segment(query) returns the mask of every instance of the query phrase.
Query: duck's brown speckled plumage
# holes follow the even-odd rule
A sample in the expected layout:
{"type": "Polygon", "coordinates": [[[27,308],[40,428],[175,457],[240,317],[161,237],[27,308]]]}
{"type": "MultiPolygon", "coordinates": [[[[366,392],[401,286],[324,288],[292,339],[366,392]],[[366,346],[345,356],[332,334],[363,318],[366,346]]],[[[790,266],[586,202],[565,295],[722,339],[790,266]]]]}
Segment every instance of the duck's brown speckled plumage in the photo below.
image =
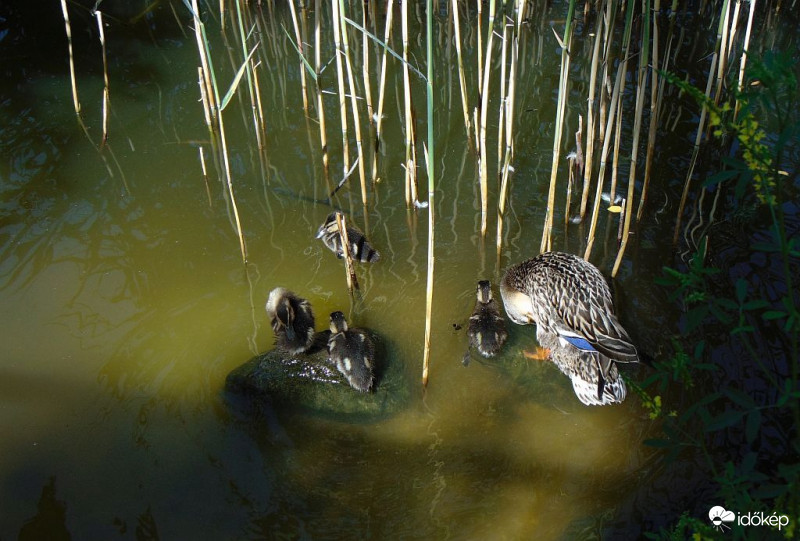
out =
{"type": "Polygon", "coordinates": [[[367,333],[361,329],[349,328],[342,312],[337,311],[330,314],[330,325],[331,335],[328,342],[328,348],[331,361],[348,381],[353,388],[362,392],[368,392],[372,388],[374,380],[375,354],[375,347],[367,333]]]}
{"type": "Polygon", "coordinates": [[[500,287],[507,314],[517,324],[537,324],[537,337],[541,345],[554,351],[553,359],[562,371],[575,381],[585,377],[587,386],[593,383],[597,391],[592,404],[618,402],[625,398],[625,388],[613,363],[638,362],[638,353],[628,334],[615,316],[610,290],[600,271],[590,263],[575,255],[559,252],[547,252],[513,266],[507,270],[500,287]],[[564,337],[583,338],[595,349],[595,353],[582,351],[565,341],[564,337]],[[607,391],[614,392],[616,387],[616,400],[610,400],[607,391]],[[599,393],[604,398],[596,398],[599,393]]]}
{"type": "Polygon", "coordinates": [[[276,346],[281,349],[291,354],[297,354],[306,351],[313,345],[315,333],[315,321],[310,302],[279,286],[271,291],[266,304],[266,311],[271,323],[276,339],[276,346]]]}
{"type": "MultiPolygon", "coordinates": [[[[371,245],[363,232],[348,221],[345,227],[350,248],[349,249],[351,257],[356,261],[373,263],[380,259],[380,255],[371,245]]],[[[344,254],[341,237],[337,221],[337,214],[342,215],[338,210],[329,214],[325,221],[318,229],[316,237],[322,240],[327,247],[336,254],[337,258],[342,258],[344,254]]]]}

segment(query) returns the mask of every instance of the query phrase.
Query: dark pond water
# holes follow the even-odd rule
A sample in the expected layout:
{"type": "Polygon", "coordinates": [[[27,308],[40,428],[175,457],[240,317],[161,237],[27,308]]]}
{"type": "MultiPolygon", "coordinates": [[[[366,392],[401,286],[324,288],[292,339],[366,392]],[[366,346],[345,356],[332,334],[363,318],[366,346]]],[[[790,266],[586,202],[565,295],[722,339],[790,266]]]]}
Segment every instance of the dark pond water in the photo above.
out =
{"type": "MultiPolygon", "coordinates": [[[[443,10],[436,20],[436,263],[429,387],[421,388],[425,307],[427,210],[406,211],[403,183],[404,146],[401,73],[396,62],[389,66],[379,184],[371,186],[365,214],[355,173],[333,202],[364,230],[381,253],[380,263],[358,267],[362,301],[350,301],[341,264],[313,235],[330,211],[315,117],[303,115],[297,54],[281,27],[293,33],[288,8],[248,9],[247,21],[258,24],[261,95],[267,131],[265,150],[259,153],[244,87],[225,111],[231,172],[249,258],[244,266],[223,181],[210,159],[205,181],[197,149],[213,155],[197,86],[198,53],[187,8],[180,2],[140,5],[106,15],[110,86],[109,144],[98,151],[101,134],[102,61],[95,22],[86,9],[70,4],[84,133],[73,113],[63,21],[57,3],[38,8],[10,5],[3,9],[0,145],[4,159],[0,168],[0,302],[3,306],[0,344],[0,539],[25,534],[42,539],[68,531],[75,539],[146,538],[189,539],[292,538],[561,539],[598,536],[605,530],[635,536],[653,517],[631,501],[636,494],[669,494],[676,486],[655,479],[660,468],[658,454],[641,443],[659,432],[634,394],[617,407],[584,408],[555,366],[525,360],[520,350],[535,345],[534,328],[513,327],[506,352],[494,360],[461,365],[468,342],[463,327],[474,304],[475,282],[486,277],[496,283],[504,267],[538,254],[550,175],[560,52],[549,23],[561,33],[567,5],[542,6],[521,35],[513,173],[502,252],[496,259],[496,211],[491,210],[487,240],[481,242],[477,159],[465,139],[452,31],[443,10]],[[326,313],[343,309],[354,324],[379,331],[412,390],[407,408],[374,423],[352,423],[284,408],[246,417],[231,409],[222,395],[226,374],[274,342],[263,307],[270,290],[280,284],[310,299],[322,329],[326,313]]],[[[614,286],[620,317],[642,349],[658,356],[678,316],[651,278],[672,261],[673,217],[688,162],[696,119],[686,111],[658,143],[648,215],[636,231],[614,286]]],[[[223,35],[213,14],[203,10],[221,87],[226,90],[242,60],[230,17],[223,35]]],[[[589,40],[580,15],[566,134],[574,133],[588,83],[589,40]]],[[[616,254],[616,218],[603,215],[591,260],[608,274],[616,254]]],[[[335,94],[325,94],[332,182],[341,178],[341,140],[335,94]]],[[[564,226],[563,210],[556,210],[554,249],[583,253],[587,225],[564,226]]],[[[468,84],[475,102],[477,50],[475,12],[462,25],[468,84]]],[[[415,62],[424,59],[423,9],[414,7],[410,22],[415,62]]],[[[424,134],[424,84],[414,79],[418,134],[424,134]]],[[[332,58],[329,15],[324,16],[325,62],[332,58]]],[[[322,78],[323,89],[336,93],[333,63],[322,78]]],[[[567,161],[563,161],[558,209],[563,209],[567,161]]],[[[370,44],[374,94],[380,65],[370,44]]],[[[495,208],[498,188],[490,172],[490,209],[495,208]]],[[[682,472],[689,487],[695,470],[689,463],[682,472]]],[[[427,199],[426,179],[420,171],[421,200],[427,199]]],[[[495,99],[488,129],[497,131],[495,99]]],[[[644,368],[626,372],[634,380],[647,374],[644,368]]],[[[630,153],[629,137],[623,137],[622,154],[630,153]]],[[[490,147],[490,171],[498,154],[490,147]]]]}

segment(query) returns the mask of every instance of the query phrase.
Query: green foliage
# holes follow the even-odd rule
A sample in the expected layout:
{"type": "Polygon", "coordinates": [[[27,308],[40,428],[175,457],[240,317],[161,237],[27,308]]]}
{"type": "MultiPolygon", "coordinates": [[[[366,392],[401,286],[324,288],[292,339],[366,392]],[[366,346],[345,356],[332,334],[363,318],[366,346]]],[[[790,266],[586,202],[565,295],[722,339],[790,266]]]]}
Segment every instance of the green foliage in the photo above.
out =
{"type": "Polygon", "coordinates": [[[653,533],[649,532],[645,533],[645,538],[661,541],[683,541],[687,540],[698,541],[708,541],[716,539],[719,537],[714,530],[709,521],[702,520],[695,517],[691,517],[688,513],[683,513],[674,527],[669,530],[663,530],[653,533]]]}
{"type": "MultiPolygon", "coordinates": [[[[800,336],[800,316],[791,262],[800,255],[797,238],[788,236],[783,207],[796,179],[795,167],[785,166],[787,146],[797,144],[800,127],[798,116],[798,88],[794,61],[789,55],[767,54],[763,60],[751,59],[747,92],[734,93],[734,102],[719,105],[689,83],[667,73],[668,80],[693,97],[708,111],[714,135],[723,143],[731,144],[730,155],[722,159],[724,170],[706,180],[704,187],[722,189],[726,183],[733,183],[735,199],[747,198],[768,211],[772,221],[770,242],[750,245],[751,253],[759,252],[783,271],[776,279],[775,291],[786,291],[776,303],[759,298],[756,286],[743,278],[737,279],[727,293],[711,282],[722,270],[706,265],[707,237],[683,270],[665,267],[656,282],[670,290],[670,300],[681,303],[685,314],[681,339],[673,339],[673,354],[665,361],[654,363],[653,375],[639,385],[631,385],[651,419],[661,419],[664,437],[647,440],[645,444],[667,450],[667,458],[675,458],[682,449],[699,449],[719,487],[720,502],[728,509],[771,512],[790,515],[790,526],[780,533],[788,539],[796,539],[800,508],[800,466],[790,461],[779,465],[767,474],[764,465],[777,457],[760,455],[759,435],[767,422],[779,433],[792,436],[793,453],[800,453],[797,431],[800,424],[800,386],[798,348],[800,336]],[[702,375],[718,368],[704,361],[704,352],[709,348],[703,336],[707,325],[721,325],[730,329],[730,340],[740,344],[756,370],[755,375],[770,386],[774,399],[755,398],[730,386],[708,393],[700,399],[668,412],[666,392],[677,384],[687,389],[696,385],[702,375]],[[764,364],[764,352],[759,351],[755,333],[767,328],[789,346],[785,354],[790,375],[778,375],[764,364]],[[745,437],[741,461],[719,461],[719,450],[713,447],[714,434],[736,427],[745,437]],[[686,345],[688,340],[695,340],[692,348],[686,345]]],[[[704,539],[717,537],[707,521],[683,515],[673,529],[648,536],[652,539],[704,539]]]]}

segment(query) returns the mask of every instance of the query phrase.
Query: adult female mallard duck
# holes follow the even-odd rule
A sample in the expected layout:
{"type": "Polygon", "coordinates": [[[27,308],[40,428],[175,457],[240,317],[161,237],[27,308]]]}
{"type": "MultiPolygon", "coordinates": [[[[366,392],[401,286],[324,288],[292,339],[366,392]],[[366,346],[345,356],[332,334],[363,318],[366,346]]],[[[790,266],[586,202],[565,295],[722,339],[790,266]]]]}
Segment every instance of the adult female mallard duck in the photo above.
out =
{"type": "Polygon", "coordinates": [[[373,373],[375,348],[367,333],[360,329],[350,329],[342,312],[337,311],[330,314],[330,325],[331,335],[328,341],[328,348],[331,361],[348,381],[353,388],[362,392],[367,392],[372,388],[374,377],[373,373]]]}
{"type": "Polygon", "coordinates": [[[291,354],[298,354],[306,351],[314,344],[315,322],[313,312],[309,302],[282,287],[277,287],[270,292],[266,305],[266,311],[275,334],[277,347],[291,354]]]}
{"type": "Polygon", "coordinates": [[[616,368],[615,363],[639,362],[638,353],[629,336],[614,314],[610,290],[600,271],[590,263],[575,255],[559,252],[547,252],[509,268],[504,275],[500,288],[506,312],[513,322],[521,325],[537,324],[537,338],[541,346],[550,350],[551,357],[560,370],[571,378],[576,395],[585,405],[603,405],[623,401],[626,394],[625,385],[616,368]]]}
{"type": "Polygon", "coordinates": [[[477,286],[477,298],[475,307],[469,321],[467,333],[469,337],[470,346],[476,348],[483,357],[491,357],[497,354],[507,339],[508,334],[505,327],[505,321],[499,310],[496,302],[493,298],[490,281],[480,280],[477,286]]]}

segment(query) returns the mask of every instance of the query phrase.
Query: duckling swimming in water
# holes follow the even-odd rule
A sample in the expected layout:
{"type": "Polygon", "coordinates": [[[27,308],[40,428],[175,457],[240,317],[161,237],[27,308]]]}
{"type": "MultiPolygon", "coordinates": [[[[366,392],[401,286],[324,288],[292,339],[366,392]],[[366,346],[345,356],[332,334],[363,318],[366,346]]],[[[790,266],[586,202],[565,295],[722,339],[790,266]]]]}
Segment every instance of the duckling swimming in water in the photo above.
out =
{"type": "MultiPolygon", "coordinates": [[[[380,254],[375,250],[372,247],[361,230],[354,226],[347,224],[345,228],[350,246],[350,254],[353,259],[362,262],[377,262],[380,258],[380,254]]],[[[338,210],[328,215],[325,222],[319,228],[315,238],[322,239],[323,243],[341,259],[344,255],[344,251],[337,221],[337,214],[342,215],[338,210]]]]}
{"type": "Polygon", "coordinates": [[[576,395],[585,405],[602,405],[623,401],[626,395],[625,385],[614,364],[639,362],[639,355],[629,336],[614,314],[610,290],[600,271],[592,264],[575,255],[559,252],[547,252],[513,266],[506,271],[500,289],[506,312],[513,322],[521,325],[536,324],[538,341],[545,348],[549,348],[552,359],[562,372],[571,378],[576,395]]]}
{"type": "Polygon", "coordinates": [[[331,361],[345,377],[353,388],[362,392],[368,392],[373,384],[374,354],[375,348],[367,333],[360,329],[350,329],[342,312],[337,311],[330,314],[330,325],[331,335],[328,341],[328,348],[331,361]]]}
{"type": "Polygon", "coordinates": [[[474,310],[470,318],[467,333],[469,337],[470,346],[475,348],[485,357],[492,357],[497,354],[505,342],[508,336],[505,326],[505,321],[498,308],[496,301],[493,299],[490,281],[482,280],[477,283],[477,298],[474,310]]]}
{"type": "Polygon", "coordinates": [[[314,344],[315,322],[313,312],[309,302],[282,287],[277,287],[270,292],[266,306],[266,311],[275,334],[277,347],[291,354],[298,354],[306,351],[314,344]]]}

